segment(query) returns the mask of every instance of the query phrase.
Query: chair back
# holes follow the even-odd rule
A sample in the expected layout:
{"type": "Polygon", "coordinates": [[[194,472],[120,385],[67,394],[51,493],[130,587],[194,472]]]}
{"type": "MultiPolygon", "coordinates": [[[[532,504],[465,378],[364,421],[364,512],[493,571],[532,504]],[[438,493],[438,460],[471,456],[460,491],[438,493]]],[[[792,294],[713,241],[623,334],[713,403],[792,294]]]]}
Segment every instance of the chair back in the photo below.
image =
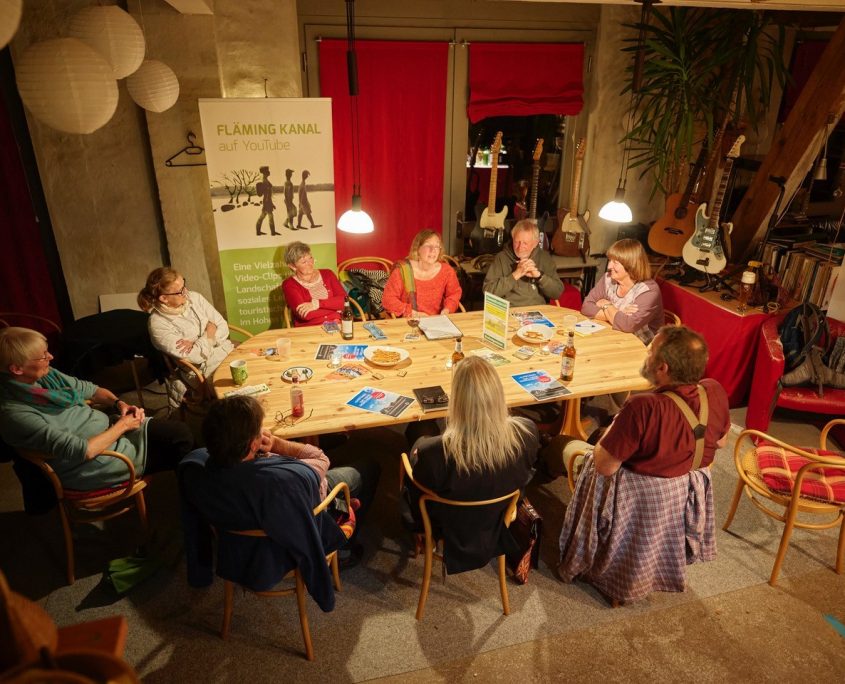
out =
{"type": "Polygon", "coordinates": [[[676,314],[664,308],[664,324],[671,326],[678,326],[682,325],[680,317],[676,314]]]}
{"type": "Polygon", "coordinates": [[[62,332],[60,325],[49,319],[38,315],[21,312],[0,312],[0,328],[16,326],[20,326],[29,327],[50,334],[56,333],[61,334],[62,332]]]}

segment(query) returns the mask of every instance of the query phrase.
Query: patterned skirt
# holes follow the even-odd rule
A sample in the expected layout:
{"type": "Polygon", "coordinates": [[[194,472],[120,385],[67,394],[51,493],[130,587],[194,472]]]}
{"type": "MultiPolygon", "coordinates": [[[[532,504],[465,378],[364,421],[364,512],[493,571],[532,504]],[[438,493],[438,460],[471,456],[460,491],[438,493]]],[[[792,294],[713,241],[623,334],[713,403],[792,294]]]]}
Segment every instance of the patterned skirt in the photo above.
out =
{"type": "Polygon", "coordinates": [[[622,467],[611,478],[597,474],[590,455],[578,480],[575,493],[566,513],[560,539],[560,576],[566,583],[578,579],[590,583],[610,600],[622,603],[639,600],[654,591],[685,591],[685,565],[715,558],[716,550],[711,472],[709,468],[697,470],[676,478],[663,478],[638,474],[622,467]]]}

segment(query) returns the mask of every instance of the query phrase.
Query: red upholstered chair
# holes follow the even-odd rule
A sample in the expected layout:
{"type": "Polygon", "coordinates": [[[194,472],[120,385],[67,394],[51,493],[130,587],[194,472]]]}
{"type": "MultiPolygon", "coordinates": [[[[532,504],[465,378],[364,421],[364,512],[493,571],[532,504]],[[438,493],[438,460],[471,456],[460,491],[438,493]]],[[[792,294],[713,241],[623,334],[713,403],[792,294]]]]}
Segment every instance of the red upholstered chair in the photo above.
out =
{"type": "MultiPolygon", "coordinates": [[[[774,406],[812,413],[823,417],[845,416],[845,389],[824,388],[824,397],[819,396],[815,388],[807,386],[801,387],[784,387],[775,401],[775,397],[778,381],[784,373],[784,354],[777,327],[787,314],[772,318],[763,323],[759,338],[754,372],[746,417],[746,427],[765,432],[768,428],[774,406]]],[[[827,317],[832,338],[845,336],[845,322],[827,317]]],[[[841,442],[842,430],[833,435],[841,442]]]]}
{"type": "Polygon", "coordinates": [[[582,303],[582,297],[579,289],[569,284],[564,284],[564,290],[559,298],[551,300],[549,304],[564,308],[572,309],[576,311],[580,311],[582,303]]]}

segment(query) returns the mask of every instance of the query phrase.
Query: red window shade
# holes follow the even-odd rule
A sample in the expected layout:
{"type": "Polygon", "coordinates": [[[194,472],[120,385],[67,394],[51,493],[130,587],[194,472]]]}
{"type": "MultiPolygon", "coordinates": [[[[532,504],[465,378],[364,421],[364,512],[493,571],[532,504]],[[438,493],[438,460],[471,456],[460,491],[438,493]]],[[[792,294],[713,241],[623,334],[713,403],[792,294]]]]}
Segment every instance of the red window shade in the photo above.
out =
{"type": "Polygon", "coordinates": [[[555,44],[471,43],[469,76],[470,100],[468,108],[469,119],[474,123],[491,116],[525,116],[541,114],[560,115],[576,115],[581,111],[583,104],[583,62],[584,46],[580,43],[555,44]]]}
{"type": "MultiPolygon", "coordinates": [[[[375,232],[356,236],[337,231],[338,261],[357,256],[376,255],[395,260],[408,254],[412,237],[425,227],[441,232],[442,216],[448,43],[358,40],[356,46],[359,81],[359,117],[362,208],[374,219],[375,232]]],[[[321,95],[332,98],[336,211],[338,217],[350,207],[353,181],[351,146],[351,100],[348,89],[345,40],[323,39],[320,44],[320,73],[321,95]]]]}

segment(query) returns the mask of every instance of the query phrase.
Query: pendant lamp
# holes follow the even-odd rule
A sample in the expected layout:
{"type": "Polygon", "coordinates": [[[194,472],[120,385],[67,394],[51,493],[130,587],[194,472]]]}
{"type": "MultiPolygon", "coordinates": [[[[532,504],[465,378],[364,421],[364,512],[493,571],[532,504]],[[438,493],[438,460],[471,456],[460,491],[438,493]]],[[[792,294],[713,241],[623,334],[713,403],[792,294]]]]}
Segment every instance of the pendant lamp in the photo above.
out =
{"type": "Polygon", "coordinates": [[[152,112],[159,113],[168,109],[176,103],[180,90],[179,82],[174,72],[165,64],[157,60],[145,60],[139,69],[126,79],[127,88],[132,99],[141,107],[152,112]]]}
{"type": "Polygon", "coordinates": [[[116,79],[122,79],[135,72],[142,64],[145,54],[145,39],[141,28],[132,16],[117,6],[93,6],[82,9],[71,17],[68,26],[68,35],[83,41],[99,52],[111,65],[116,79]]]}
{"type": "Polygon", "coordinates": [[[0,49],[4,48],[12,39],[18,29],[22,12],[22,0],[0,0],[0,49]]]}

